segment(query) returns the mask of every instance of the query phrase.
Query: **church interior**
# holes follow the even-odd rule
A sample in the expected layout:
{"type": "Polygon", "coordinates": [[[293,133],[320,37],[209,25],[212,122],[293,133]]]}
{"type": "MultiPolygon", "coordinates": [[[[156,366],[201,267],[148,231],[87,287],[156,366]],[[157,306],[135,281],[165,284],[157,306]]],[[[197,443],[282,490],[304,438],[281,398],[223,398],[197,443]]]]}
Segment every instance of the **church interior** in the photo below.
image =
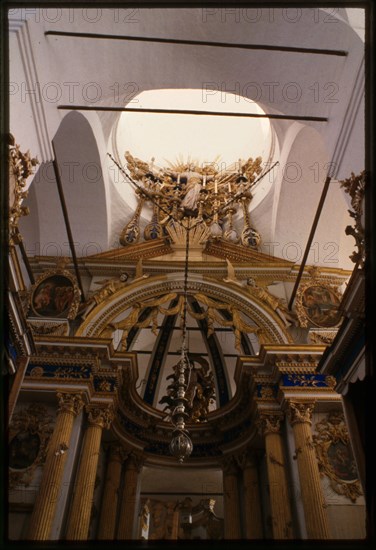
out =
{"type": "Polygon", "coordinates": [[[9,10],[9,223],[6,358],[8,441],[7,537],[11,541],[131,541],[145,545],[152,541],[223,540],[286,541],[359,541],[369,536],[372,495],[367,492],[365,440],[366,388],[370,377],[365,338],[366,238],[365,39],[366,17],[362,8],[232,8],[220,7],[162,8],[92,7],[16,8],[9,10]]]}

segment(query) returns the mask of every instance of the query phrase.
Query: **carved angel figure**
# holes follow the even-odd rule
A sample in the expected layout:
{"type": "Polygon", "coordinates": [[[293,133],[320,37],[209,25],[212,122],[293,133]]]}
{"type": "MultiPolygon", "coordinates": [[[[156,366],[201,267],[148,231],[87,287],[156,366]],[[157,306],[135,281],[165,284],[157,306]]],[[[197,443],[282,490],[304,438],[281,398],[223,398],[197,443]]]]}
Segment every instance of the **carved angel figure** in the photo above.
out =
{"type": "Polygon", "coordinates": [[[256,281],[252,278],[247,279],[247,284],[251,293],[268,305],[277,313],[284,323],[286,327],[290,326],[297,323],[297,319],[294,313],[288,310],[282,299],[276,297],[271,294],[267,289],[257,286],[256,281]]]}

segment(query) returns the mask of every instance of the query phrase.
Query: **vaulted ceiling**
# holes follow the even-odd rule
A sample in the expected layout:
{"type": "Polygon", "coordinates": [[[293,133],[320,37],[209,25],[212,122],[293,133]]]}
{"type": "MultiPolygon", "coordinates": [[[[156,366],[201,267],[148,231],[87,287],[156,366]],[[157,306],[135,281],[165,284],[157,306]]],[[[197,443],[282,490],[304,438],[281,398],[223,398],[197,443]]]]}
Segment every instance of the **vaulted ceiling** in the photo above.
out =
{"type": "MultiPolygon", "coordinates": [[[[113,150],[113,134],[121,112],[98,111],[98,107],[122,108],[144,91],[167,89],[211,90],[201,110],[210,110],[210,99],[221,90],[255,100],[267,114],[288,117],[271,119],[279,164],[268,177],[273,177],[269,192],[251,208],[252,223],[262,235],[262,252],[300,263],[328,169],[333,178],[316,233],[309,262],[330,267],[352,268],[349,258],[354,242],[343,233],[349,222],[347,198],[336,181],[364,169],[363,57],[362,22],[359,10],[280,9],[238,10],[233,13],[218,9],[67,9],[26,11],[21,9],[12,11],[10,19],[11,130],[22,147],[37,155],[42,164],[32,182],[28,202],[32,213],[20,223],[28,253],[45,255],[70,254],[51,163],[54,154],[50,143],[54,140],[77,256],[84,256],[118,246],[118,235],[133,213],[134,199],[124,200],[124,186],[133,198],[132,186],[123,180],[106,155],[113,150]],[[251,45],[252,49],[191,44],[186,41],[251,45]],[[142,41],[146,38],[175,39],[184,43],[142,41]],[[91,107],[84,111],[70,110],[75,106],[91,107]],[[125,40],[124,36],[140,39],[125,40]]],[[[223,135],[223,149],[231,136],[223,135]]],[[[159,140],[163,141],[163,115],[159,140]]],[[[204,117],[201,132],[206,133],[204,117]]]]}

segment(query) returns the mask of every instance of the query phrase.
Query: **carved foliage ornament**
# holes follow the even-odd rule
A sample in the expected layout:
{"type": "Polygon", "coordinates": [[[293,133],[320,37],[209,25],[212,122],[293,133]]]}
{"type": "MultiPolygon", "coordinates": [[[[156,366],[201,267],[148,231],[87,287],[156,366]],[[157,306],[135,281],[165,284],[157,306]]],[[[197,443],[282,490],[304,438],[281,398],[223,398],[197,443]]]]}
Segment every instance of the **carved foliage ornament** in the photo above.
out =
{"type": "Polygon", "coordinates": [[[348,431],[345,422],[343,413],[340,411],[333,411],[322,420],[316,424],[316,433],[313,437],[317,457],[319,466],[320,474],[329,478],[331,487],[337,494],[345,496],[355,503],[357,498],[362,494],[355,462],[352,452],[348,431]]]}
{"type": "Polygon", "coordinates": [[[29,214],[29,209],[21,204],[23,199],[27,197],[26,182],[27,178],[34,173],[34,168],[39,162],[37,158],[32,158],[30,152],[22,153],[18,144],[16,144],[15,139],[11,133],[8,137],[9,151],[9,225],[11,239],[17,235],[19,219],[24,216],[29,214]]]}
{"type": "Polygon", "coordinates": [[[359,249],[351,255],[350,258],[354,263],[359,263],[360,267],[364,267],[365,257],[365,237],[363,220],[364,212],[365,177],[365,171],[362,171],[359,175],[355,176],[355,174],[351,172],[351,177],[340,182],[340,184],[351,197],[351,205],[353,210],[348,211],[350,215],[355,221],[355,225],[354,227],[350,225],[346,227],[345,232],[348,235],[352,235],[355,240],[355,246],[359,249]]]}
{"type": "Polygon", "coordinates": [[[28,407],[21,410],[13,415],[9,435],[9,473],[10,487],[13,488],[21,484],[27,486],[31,483],[36,468],[44,463],[46,456],[48,443],[54,428],[54,420],[52,416],[48,414],[47,409],[41,405],[34,403],[28,407]]]}

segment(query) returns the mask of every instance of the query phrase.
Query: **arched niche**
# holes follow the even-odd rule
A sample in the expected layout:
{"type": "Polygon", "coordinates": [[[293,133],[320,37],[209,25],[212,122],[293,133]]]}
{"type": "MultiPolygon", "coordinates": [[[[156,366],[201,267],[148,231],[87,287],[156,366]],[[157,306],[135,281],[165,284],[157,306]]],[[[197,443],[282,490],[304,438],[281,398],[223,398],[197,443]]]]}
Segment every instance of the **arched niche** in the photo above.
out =
{"type": "MultiPolygon", "coordinates": [[[[71,112],[64,117],[53,139],[56,153],[56,158],[61,176],[61,181],[77,256],[85,256],[94,252],[98,253],[108,248],[108,201],[106,195],[105,180],[107,176],[104,171],[97,141],[92,125],[85,116],[77,112],[71,112]]],[[[42,163],[32,181],[30,191],[30,215],[25,225],[25,242],[27,250],[32,254],[51,255],[55,256],[70,255],[67,235],[53,167],[52,163],[42,163]],[[31,225],[40,228],[32,233],[26,229],[31,225]],[[39,235],[39,242],[35,243],[35,235],[39,235]],[[32,208],[36,203],[38,208],[32,208]]]]}

